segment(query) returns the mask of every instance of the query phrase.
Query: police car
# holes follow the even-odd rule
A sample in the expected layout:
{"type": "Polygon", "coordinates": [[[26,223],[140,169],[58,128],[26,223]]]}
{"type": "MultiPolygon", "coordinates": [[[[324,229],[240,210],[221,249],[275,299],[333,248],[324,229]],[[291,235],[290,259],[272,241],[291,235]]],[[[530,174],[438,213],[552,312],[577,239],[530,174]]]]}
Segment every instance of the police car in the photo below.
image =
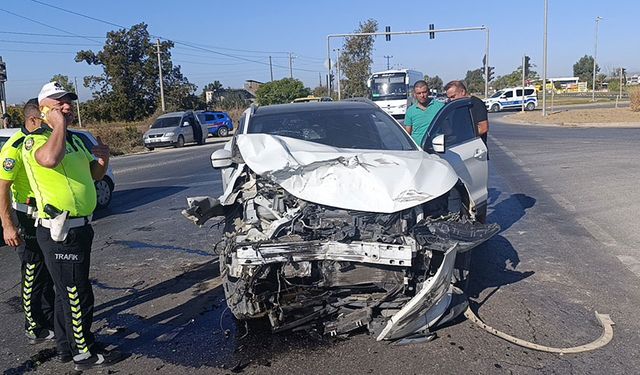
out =
{"type": "Polygon", "coordinates": [[[529,111],[534,110],[538,105],[537,94],[534,86],[524,87],[524,98],[523,95],[523,88],[521,87],[505,88],[498,91],[490,97],[484,100],[487,110],[491,112],[497,112],[506,109],[518,109],[522,107],[523,99],[525,104],[525,109],[529,111]]]}
{"type": "MultiPolygon", "coordinates": [[[[108,206],[111,200],[115,186],[115,181],[112,169],[109,167],[103,179],[94,182],[97,194],[97,208],[103,208],[108,206]]],[[[75,129],[71,131],[78,136],[83,142],[86,148],[90,150],[98,143],[95,137],[88,131],[75,129]]],[[[20,130],[19,128],[12,128],[8,129],[0,129],[0,148],[3,147],[7,140],[14,134],[20,130]]]]}

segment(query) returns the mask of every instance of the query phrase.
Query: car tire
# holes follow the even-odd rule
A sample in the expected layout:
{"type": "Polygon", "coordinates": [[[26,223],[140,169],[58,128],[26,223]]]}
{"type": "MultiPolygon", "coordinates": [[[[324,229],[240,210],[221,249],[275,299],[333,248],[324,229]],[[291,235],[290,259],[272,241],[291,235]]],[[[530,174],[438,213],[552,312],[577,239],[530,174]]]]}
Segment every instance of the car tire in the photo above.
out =
{"type": "Polygon", "coordinates": [[[535,108],[535,104],[532,102],[528,102],[530,103],[527,103],[525,107],[527,111],[533,111],[535,108]]]}
{"type": "Polygon", "coordinates": [[[228,136],[228,128],[223,126],[218,129],[217,134],[220,137],[224,137],[228,136]]]}
{"type": "Polygon", "coordinates": [[[500,106],[498,104],[494,104],[490,107],[490,111],[493,112],[499,112],[500,110],[500,106]]]}
{"type": "Polygon", "coordinates": [[[184,137],[181,135],[180,135],[175,145],[173,146],[176,148],[180,148],[184,146],[185,140],[184,142],[184,137]]]}
{"type": "Polygon", "coordinates": [[[113,193],[114,188],[114,184],[108,176],[104,176],[100,181],[95,181],[95,185],[97,198],[97,208],[104,208],[108,206],[111,201],[113,193]]]}
{"type": "Polygon", "coordinates": [[[152,151],[156,148],[152,147],[148,147],[147,145],[146,149],[149,151],[152,151]]]}

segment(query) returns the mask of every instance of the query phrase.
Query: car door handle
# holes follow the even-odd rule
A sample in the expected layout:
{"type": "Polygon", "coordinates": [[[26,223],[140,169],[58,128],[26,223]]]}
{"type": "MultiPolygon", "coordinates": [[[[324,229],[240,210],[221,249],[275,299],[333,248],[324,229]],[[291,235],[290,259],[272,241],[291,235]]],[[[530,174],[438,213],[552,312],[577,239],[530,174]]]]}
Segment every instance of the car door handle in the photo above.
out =
{"type": "Polygon", "coordinates": [[[473,157],[477,159],[482,159],[487,152],[486,150],[478,149],[477,148],[473,156],[473,157]]]}

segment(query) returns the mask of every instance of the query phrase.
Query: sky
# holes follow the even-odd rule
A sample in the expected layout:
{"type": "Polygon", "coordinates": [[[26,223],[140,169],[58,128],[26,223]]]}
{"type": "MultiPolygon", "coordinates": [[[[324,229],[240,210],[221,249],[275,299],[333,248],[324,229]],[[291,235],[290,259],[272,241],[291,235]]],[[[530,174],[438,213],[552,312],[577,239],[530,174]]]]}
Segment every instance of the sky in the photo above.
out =
{"type": "MultiPolygon", "coordinates": [[[[156,0],[152,1],[118,0],[100,1],[54,0],[1,0],[0,5],[0,54],[7,65],[8,80],[5,87],[8,104],[17,104],[37,95],[40,87],[58,73],[78,79],[80,100],[91,98],[90,90],[82,86],[82,77],[102,74],[102,68],[74,61],[77,50],[101,51],[107,32],[144,22],[154,37],[176,41],[171,57],[189,81],[197,85],[199,94],[205,84],[218,80],[226,87],[241,88],[245,80],[270,81],[269,55],[273,63],[273,79],[289,77],[289,53],[292,57],[293,75],[311,89],[319,85],[320,75],[326,75],[327,35],[353,32],[368,19],[377,20],[381,32],[389,25],[392,31],[420,31],[432,24],[438,29],[486,26],[490,31],[489,66],[495,66],[495,76],[509,74],[521,64],[523,54],[530,56],[535,71],[542,75],[543,58],[544,0],[514,2],[465,0],[449,1],[427,0],[403,3],[389,0],[255,1],[156,0]]],[[[640,18],[640,2],[634,0],[584,1],[548,0],[548,78],[573,76],[572,66],[581,56],[594,54],[596,35],[595,17],[599,16],[597,61],[602,71],[608,73],[618,67],[625,67],[628,72],[640,72],[640,50],[635,27],[640,18]]],[[[426,35],[399,35],[386,42],[383,36],[375,38],[372,72],[387,69],[387,55],[390,67],[416,69],[430,76],[438,75],[445,81],[463,78],[467,72],[481,67],[486,44],[486,33],[482,31],[438,33],[432,41],[426,35]]],[[[331,53],[333,59],[345,40],[331,37],[331,53]]]]}

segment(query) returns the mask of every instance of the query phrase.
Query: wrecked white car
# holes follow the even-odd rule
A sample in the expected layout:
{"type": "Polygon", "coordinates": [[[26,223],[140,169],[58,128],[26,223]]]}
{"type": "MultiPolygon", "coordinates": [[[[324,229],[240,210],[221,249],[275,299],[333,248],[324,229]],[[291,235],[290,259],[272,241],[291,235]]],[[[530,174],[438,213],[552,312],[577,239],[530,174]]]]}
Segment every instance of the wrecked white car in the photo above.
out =
{"type": "Polygon", "coordinates": [[[343,335],[359,329],[369,329],[380,341],[425,335],[437,324],[454,317],[467,306],[452,309],[458,302],[454,295],[462,292],[453,285],[455,259],[498,232],[499,226],[483,224],[487,195],[486,148],[476,133],[469,111],[470,102],[462,100],[447,105],[436,118],[425,140],[425,153],[396,121],[371,102],[348,101],[254,107],[247,110],[232,141],[211,155],[213,167],[222,169],[224,193],[217,199],[207,197],[189,198],[189,208],[182,213],[200,225],[211,217],[224,216],[225,236],[219,260],[228,307],[238,320],[268,317],[274,332],[320,326],[326,334],[343,335]]]}

